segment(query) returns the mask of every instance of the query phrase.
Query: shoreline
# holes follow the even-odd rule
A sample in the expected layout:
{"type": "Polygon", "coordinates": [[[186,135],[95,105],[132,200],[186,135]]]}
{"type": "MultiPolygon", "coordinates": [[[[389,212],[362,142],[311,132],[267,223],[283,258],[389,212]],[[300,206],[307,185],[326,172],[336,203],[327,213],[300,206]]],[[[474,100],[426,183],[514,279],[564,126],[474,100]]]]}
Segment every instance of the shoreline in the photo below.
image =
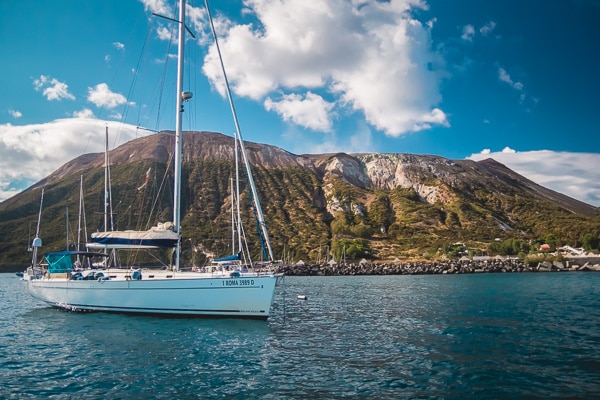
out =
{"type": "MultiPolygon", "coordinates": [[[[570,258],[563,262],[559,261],[543,261],[534,266],[530,266],[518,259],[461,260],[453,260],[437,262],[418,261],[404,262],[383,262],[320,264],[285,265],[278,268],[276,272],[291,276],[341,276],[364,275],[413,275],[448,274],[496,273],[547,272],[557,272],[600,271],[600,257],[583,257],[579,258],[570,258]]],[[[22,272],[27,267],[19,266],[0,266],[0,273],[11,273],[22,272]]]]}

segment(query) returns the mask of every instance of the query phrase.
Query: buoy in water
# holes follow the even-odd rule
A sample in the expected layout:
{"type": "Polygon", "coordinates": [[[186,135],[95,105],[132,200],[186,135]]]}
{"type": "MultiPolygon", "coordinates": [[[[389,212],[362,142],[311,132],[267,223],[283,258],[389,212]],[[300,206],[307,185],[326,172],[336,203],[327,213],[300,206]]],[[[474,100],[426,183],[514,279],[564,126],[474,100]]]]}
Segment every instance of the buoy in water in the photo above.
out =
{"type": "Polygon", "coordinates": [[[307,296],[305,295],[298,295],[297,298],[299,300],[307,300],[307,296]]]}

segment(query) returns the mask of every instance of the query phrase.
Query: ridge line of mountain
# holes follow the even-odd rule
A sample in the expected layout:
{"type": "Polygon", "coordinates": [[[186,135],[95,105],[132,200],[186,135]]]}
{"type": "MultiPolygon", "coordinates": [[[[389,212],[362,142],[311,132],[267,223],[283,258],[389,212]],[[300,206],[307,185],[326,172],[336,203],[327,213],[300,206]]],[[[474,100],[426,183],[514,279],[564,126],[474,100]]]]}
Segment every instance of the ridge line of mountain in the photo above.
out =
{"type": "MultiPolygon", "coordinates": [[[[388,162],[402,163],[404,165],[420,165],[421,172],[429,170],[432,177],[451,178],[452,169],[458,174],[478,166],[479,171],[486,171],[490,177],[502,173],[504,177],[521,182],[523,190],[529,190],[573,212],[591,216],[596,215],[600,212],[600,208],[575,199],[540,185],[517,173],[495,160],[490,158],[479,161],[465,160],[455,160],[433,155],[418,155],[406,153],[343,153],[303,154],[297,155],[275,146],[250,142],[244,142],[251,164],[267,168],[281,168],[300,167],[307,168],[322,179],[328,177],[337,177],[351,184],[367,189],[392,189],[398,186],[412,187],[418,190],[418,184],[400,179],[389,179],[392,174],[401,172],[392,169],[388,162]],[[385,166],[388,176],[380,179],[373,179],[385,166]],[[432,166],[445,167],[446,171],[439,169],[433,171],[432,166]],[[428,167],[422,164],[427,163],[428,167]]],[[[173,132],[169,131],[162,131],[156,134],[140,137],[109,151],[111,165],[148,159],[167,163],[169,159],[173,132]]],[[[209,158],[230,161],[233,157],[233,137],[214,132],[185,131],[184,136],[183,156],[184,160],[209,158]]],[[[32,187],[37,187],[55,179],[90,168],[102,166],[104,162],[104,153],[87,153],[69,161],[47,177],[32,187]]]]}

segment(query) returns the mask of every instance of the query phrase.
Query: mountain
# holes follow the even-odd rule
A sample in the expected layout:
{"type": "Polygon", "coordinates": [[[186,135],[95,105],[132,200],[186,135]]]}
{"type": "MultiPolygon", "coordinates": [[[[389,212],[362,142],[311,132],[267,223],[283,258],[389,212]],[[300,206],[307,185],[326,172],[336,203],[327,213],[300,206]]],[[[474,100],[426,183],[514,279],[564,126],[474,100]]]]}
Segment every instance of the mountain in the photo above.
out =
{"type": "MultiPolygon", "coordinates": [[[[491,159],[481,161],[453,160],[435,156],[404,154],[344,154],[295,155],[277,147],[247,142],[246,147],[276,256],[292,260],[317,261],[326,257],[326,248],[338,259],[343,254],[353,258],[406,259],[441,257],[457,242],[464,243],[472,253],[490,253],[512,250],[525,251],[541,243],[580,245],[587,240],[600,237],[600,209],[540,186],[491,159]]],[[[0,204],[0,265],[25,265],[30,261],[26,246],[34,234],[40,202],[41,187],[45,188],[40,236],[44,242],[43,252],[66,248],[68,219],[70,247],[77,241],[79,182],[83,176],[85,215],[85,226],[89,232],[103,230],[104,154],[85,154],[67,163],[33,186],[0,204]]],[[[188,262],[201,262],[203,253],[227,254],[230,234],[230,181],[233,171],[233,138],[221,134],[205,132],[184,132],[183,152],[183,186],[182,201],[183,257],[188,262]]],[[[172,209],[171,175],[173,133],[164,132],[132,140],[110,152],[114,229],[143,229],[171,219],[172,209]]],[[[253,229],[251,208],[247,201],[244,214],[247,232],[253,229]]],[[[253,248],[259,248],[256,238],[253,248]]]]}

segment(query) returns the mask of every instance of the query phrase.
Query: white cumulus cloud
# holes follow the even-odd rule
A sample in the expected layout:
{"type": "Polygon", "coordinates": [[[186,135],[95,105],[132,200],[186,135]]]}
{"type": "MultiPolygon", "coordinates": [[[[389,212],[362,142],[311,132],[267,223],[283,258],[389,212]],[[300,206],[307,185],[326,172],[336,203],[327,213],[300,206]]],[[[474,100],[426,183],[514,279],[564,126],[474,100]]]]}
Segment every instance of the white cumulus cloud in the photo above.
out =
{"type": "Polygon", "coordinates": [[[488,36],[489,35],[494,31],[496,26],[496,22],[492,21],[489,21],[488,23],[483,26],[479,29],[480,33],[484,36],[488,36]]]}
{"type": "Polygon", "coordinates": [[[498,74],[500,81],[505,82],[516,90],[518,91],[522,91],[523,89],[523,84],[520,82],[515,82],[504,68],[499,68],[498,70],[498,74]]]}
{"type": "Polygon", "coordinates": [[[463,31],[461,36],[461,40],[462,39],[466,41],[473,41],[473,38],[475,34],[475,29],[473,25],[467,25],[463,27],[463,31]]]}
{"type": "Polygon", "coordinates": [[[160,40],[171,41],[175,40],[177,37],[177,32],[171,26],[171,28],[163,26],[159,26],[156,31],[157,35],[160,40]]]}
{"type": "Polygon", "coordinates": [[[109,128],[110,143],[116,145],[147,134],[147,132],[138,130],[135,126],[82,117],[78,118],[61,119],[46,123],[17,126],[9,124],[0,125],[0,202],[14,195],[50,174],[63,164],[82,154],[93,152],[104,152],[104,136],[107,123],[109,128]]]}
{"type": "Polygon", "coordinates": [[[265,108],[268,110],[273,110],[280,114],[286,121],[291,121],[299,125],[318,131],[322,131],[326,132],[331,130],[332,123],[329,112],[333,108],[333,104],[327,102],[320,96],[309,91],[305,96],[297,94],[284,95],[281,101],[273,101],[270,97],[265,100],[265,108]]]}
{"type": "Polygon", "coordinates": [[[21,112],[17,110],[9,109],[8,112],[11,116],[15,118],[19,118],[22,117],[22,113],[21,112]]]}
{"type": "Polygon", "coordinates": [[[173,17],[173,12],[171,8],[168,4],[166,0],[141,0],[146,10],[157,14],[169,17],[173,17]]]}
{"type": "Polygon", "coordinates": [[[95,118],[93,111],[87,108],[83,108],[82,110],[73,112],[73,117],[78,118],[95,118]]]}
{"type": "Polygon", "coordinates": [[[89,86],[87,100],[92,103],[99,107],[107,108],[111,109],[123,104],[127,103],[126,97],[118,93],[112,92],[106,83],[101,83],[92,88],[89,86]]]}
{"type": "Polygon", "coordinates": [[[73,100],[75,99],[75,96],[71,94],[68,90],[68,86],[66,83],[58,81],[57,79],[46,75],[42,75],[38,78],[34,79],[33,83],[36,91],[42,91],[42,93],[49,101],[66,99],[73,100]]]}
{"type": "MultiPolygon", "coordinates": [[[[363,1],[329,0],[316,1],[294,0],[273,1],[265,0],[247,0],[245,15],[252,15],[260,23],[240,25],[217,15],[216,22],[221,49],[232,89],[237,95],[263,101],[263,105],[281,113],[285,120],[315,130],[314,119],[305,117],[306,107],[275,107],[272,99],[279,96],[306,99],[310,93],[327,93],[333,100],[329,101],[332,106],[323,112],[334,114],[340,111],[362,113],[369,124],[391,136],[397,136],[433,126],[449,126],[447,116],[439,106],[441,99],[438,86],[445,75],[442,58],[432,50],[430,29],[432,24],[423,24],[412,17],[411,10],[427,6],[420,0],[363,1]]],[[[205,59],[203,70],[215,88],[224,96],[223,79],[216,49],[212,44],[205,59]]],[[[331,129],[329,124],[321,123],[322,130],[331,129]]],[[[317,118],[321,121],[332,120],[331,116],[317,118]]]]}

